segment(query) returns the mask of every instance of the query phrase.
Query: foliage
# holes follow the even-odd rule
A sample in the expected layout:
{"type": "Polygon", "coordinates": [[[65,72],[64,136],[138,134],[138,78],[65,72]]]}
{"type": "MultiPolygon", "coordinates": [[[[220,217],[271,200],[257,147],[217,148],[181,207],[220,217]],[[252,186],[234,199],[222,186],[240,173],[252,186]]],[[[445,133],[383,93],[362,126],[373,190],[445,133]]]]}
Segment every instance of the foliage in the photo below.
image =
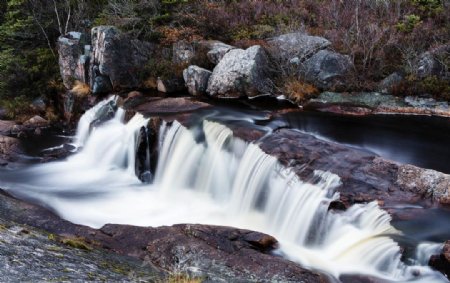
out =
{"type": "Polygon", "coordinates": [[[320,91],[312,85],[302,81],[296,78],[291,78],[284,79],[284,87],[282,91],[288,98],[296,103],[301,103],[305,101],[318,95],[320,91]]]}

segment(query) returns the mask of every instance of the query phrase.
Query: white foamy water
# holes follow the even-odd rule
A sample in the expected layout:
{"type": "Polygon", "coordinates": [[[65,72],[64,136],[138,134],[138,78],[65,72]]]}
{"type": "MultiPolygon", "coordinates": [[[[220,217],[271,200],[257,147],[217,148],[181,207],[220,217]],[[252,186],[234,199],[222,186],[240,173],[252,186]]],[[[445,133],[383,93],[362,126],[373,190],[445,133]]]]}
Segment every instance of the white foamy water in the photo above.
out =
{"type": "MultiPolygon", "coordinates": [[[[138,114],[125,125],[121,120],[124,114],[119,110],[114,118],[87,134],[82,150],[65,161],[41,165],[29,169],[33,184],[21,184],[22,192],[44,202],[55,210],[64,218],[76,223],[97,227],[110,223],[155,226],[190,223],[225,225],[265,232],[275,236],[280,242],[280,254],[307,267],[324,271],[337,278],[342,274],[366,274],[397,282],[446,282],[445,277],[425,266],[422,259],[430,253],[429,249],[418,248],[426,254],[418,255],[417,266],[408,266],[401,261],[400,246],[388,235],[401,233],[390,225],[390,216],[374,203],[355,205],[343,212],[328,211],[329,204],[340,196],[334,190],[340,183],[340,177],[328,172],[316,171],[314,180],[304,181],[299,179],[295,173],[279,164],[275,158],[266,154],[255,144],[248,144],[234,137],[230,129],[216,122],[203,121],[199,128],[189,130],[175,122],[170,126],[164,123],[161,128],[159,139],[160,152],[159,163],[153,184],[141,184],[134,173],[135,155],[139,131],[149,120],[138,114]]],[[[85,118],[79,125],[84,128],[86,123],[94,118],[85,118]]],[[[85,129],[78,139],[85,136],[85,129]]]]}

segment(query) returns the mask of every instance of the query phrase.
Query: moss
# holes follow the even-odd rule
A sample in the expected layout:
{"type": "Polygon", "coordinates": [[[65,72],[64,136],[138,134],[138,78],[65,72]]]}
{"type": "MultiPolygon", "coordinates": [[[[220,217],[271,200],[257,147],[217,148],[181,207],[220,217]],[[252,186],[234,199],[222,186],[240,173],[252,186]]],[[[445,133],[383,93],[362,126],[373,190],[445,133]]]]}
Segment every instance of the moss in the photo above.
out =
{"type": "Polygon", "coordinates": [[[84,238],[65,238],[67,239],[62,239],[61,242],[62,243],[66,245],[71,247],[88,251],[92,250],[92,247],[87,243],[86,242],[84,238]]]}

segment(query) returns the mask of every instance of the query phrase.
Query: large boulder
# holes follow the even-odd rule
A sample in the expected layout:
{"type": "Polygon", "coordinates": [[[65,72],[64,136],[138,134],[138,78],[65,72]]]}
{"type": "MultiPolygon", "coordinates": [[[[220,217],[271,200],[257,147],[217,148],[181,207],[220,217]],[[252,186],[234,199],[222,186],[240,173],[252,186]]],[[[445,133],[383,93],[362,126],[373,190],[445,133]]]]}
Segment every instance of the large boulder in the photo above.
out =
{"type": "Polygon", "coordinates": [[[197,66],[190,66],[183,71],[183,75],[186,86],[190,94],[197,96],[206,94],[209,79],[212,73],[211,71],[202,68],[197,66]]]}
{"type": "Polygon", "coordinates": [[[84,41],[84,34],[77,32],[69,32],[68,34],[60,36],[57,43],[58,48],[60,72],[63,80],[64,86],[68,89],[72,88],[76,80],[80,81],[84,83],[88,82],[88,67],[89,61],[88,57],[84,54],[85,48],[84,41]]]}
{"type": "Polygon", "coordinates": [[[347,75],[353,66],[349,56],[344,55],[328,50],[321,50],[304,62],[301,68],[302,69],[301,73],[307,81],[322,89],[328,89],[344,85],[347,75]]]}
{"type": "Polygon", "coordinates": [[[231,50],[236,49],[236,47],[229,45],[219,41],[209,41],[205,44],[209,50],[207,53],[207,57],[210,62],[215,65],[217,65],[225,55],[227,53],[231,50]]]}
{"type": "Polygon", "coordinates": [[[388,94],[392,92],[394,88],[400,84],[404,79],[404,78],[400,73],[396,72],[394,72],[388,76],[380,82],[379,83],[377,87],[377,90],[382,93],[388,94]]]}
{"type": "Polygon", "coordinates": [[[447,278],[450,278],[450,240],[448,240],[444,245],[441,254],[432,256],[429,261],[429,265],[438,270],[447,276],[447,278]]]}
{"type": "Polygon", "coordinates": [[[242,49],[233,49],[228,52],[214,69],[208,84],[207,93],[214,97],[236,98],[241,97],[253,97],[268,91],[267,83],[269,78],[268,58],[261,46],[257,45],[244,50],[242,49]]]}
{"type": "Polygon", "coordinates": [[[153,45],[143,41],[132,39],[127,35],[122,33],[116,28],[112,26],[98,26],[93,28],[91,32],[92,44],[92,50],[90,72],[90,81],[94,94],[101,92],[105,92],[109,87],[105,82],[110,82],[113,90],[129,89],[139,87],[141,83],[140,77],[140,73],[150,58],[153,50],[153,45]],[[97,79],[97,77],[102,77],[102,79],[97,79]],[[100,82],[103,86],[99,86],[100,82]]]}
{"type": "Polygon", "coordinates": [[[296,57],[299,61],[303,61],[310,57],[319,51],[328,47],[331,45],[331,42],[326,39],[322,37],[314,36],[299,32],[295,33],[290,33],[281,35],[273,38],[269,40],[269,44],[272,56],[276,58],[283,58],[288,60],[292,60],[296,57]]]}

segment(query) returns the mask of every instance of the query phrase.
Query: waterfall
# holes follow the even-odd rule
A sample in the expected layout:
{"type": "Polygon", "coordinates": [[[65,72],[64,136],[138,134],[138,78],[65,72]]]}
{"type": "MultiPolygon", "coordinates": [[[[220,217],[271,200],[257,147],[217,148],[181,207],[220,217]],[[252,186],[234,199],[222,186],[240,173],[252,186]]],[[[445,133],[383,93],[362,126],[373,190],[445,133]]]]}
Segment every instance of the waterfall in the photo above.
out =
{"type": "MultiPolygon", "coordinates": [[[[339,176],[329,172],[315,171],[313,180],[302,180],[291,170],[281,165],[275,157],[266,154],[255,144],[250,144],[233,137],[232,130],[221,124],[205,120],[195,127],[189,129],[174,121],[171,125],[163,123],[159,132],[159,159],[153,182],[149,184],[142,184],[135,175],[135,156],[139,131],[148,124],[148,120],[138,113],[127,123],[123,124],[123,110],[118,110],[113,118],[92,131],[86,125],[95,120],[96,109],[88,111],[80,122],[76,141],[84,146],[78,153],[64,161],[35,166],[28,171],[33,179],[32,184],[21,184],[22,191],[52,207],[59,215],[71,222],[97,227],[110,223],[150,226],[170,225],[180,223],[194,223],[224,225],[260,231],[273,235],[280,241],[279,254],[306,267],[326,272],[336,278],[343,274],[365,274],[396,282],[445,282],[446,278],[425,265],[422,258],[410,266],[401,261],[401,247],[389,236],[401,234],[390,225],[391,217],[378,206],[376,202],[354,205],[345,211],[329,211],[329,204],[340,197],[335,189],[341,182],[339,176]]],[[[428,256],[430,252],[426,252],[418,257],[428,256]]],[[[419,247],[419,251],[430,250],[419,247]]]]}

